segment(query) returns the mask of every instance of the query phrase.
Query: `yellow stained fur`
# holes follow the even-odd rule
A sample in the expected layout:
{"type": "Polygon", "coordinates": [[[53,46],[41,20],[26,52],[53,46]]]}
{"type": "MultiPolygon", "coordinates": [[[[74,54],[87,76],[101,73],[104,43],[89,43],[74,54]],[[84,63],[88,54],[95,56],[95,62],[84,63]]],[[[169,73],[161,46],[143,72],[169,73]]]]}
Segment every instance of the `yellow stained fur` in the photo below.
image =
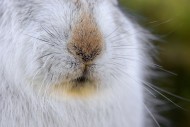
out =
{"type": "Polygon", "coordinates": [[[97,88],[96,85],[90,82],[83,84],[79,84],[79,86],[73,86],[73,84],[68,84],[70,83],[66,84],[56,85],[51,89],[51,93],[53,96],[60,97],[65,97],[63,96],[67,97],[66,96],[77,98],[85,98],[89,97],[93,95],[97,92],[97,88]]]}

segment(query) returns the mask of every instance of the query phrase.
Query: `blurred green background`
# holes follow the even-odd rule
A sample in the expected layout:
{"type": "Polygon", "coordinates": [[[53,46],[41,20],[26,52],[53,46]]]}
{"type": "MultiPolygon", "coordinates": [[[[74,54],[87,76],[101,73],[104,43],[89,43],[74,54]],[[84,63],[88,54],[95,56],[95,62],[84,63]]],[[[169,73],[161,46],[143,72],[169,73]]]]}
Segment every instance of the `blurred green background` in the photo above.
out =
{"type": "MultiPolygon", "coordinates": [[[[152,33],[160,37],[161,42],[155,44],[160,47],[158,56],[160,60],[158,62],[159,65],[163,66],[164,69],[168,70],[177,74],[178,75],[174,75],[166,73],[165,74],[164,78],[161,78],[155,81],[155,84],[160,86],[161,88],[166,90],[176,95],[186,98],[190,98],[190,0],[120,0],[121,8],[135,15],[140,22],[144,27],[149,29],[152,33]]],[[[165,95],[177,104],[181,106],[184,110],[177,107],[170,103],[166,99],[166,101],[169,106],[169,110],[165,111],[164,115],[170,122],[170,124],[162,125],[164,127],[190,127],[190,102],[168,95],[164,92],[165,95]]]]}

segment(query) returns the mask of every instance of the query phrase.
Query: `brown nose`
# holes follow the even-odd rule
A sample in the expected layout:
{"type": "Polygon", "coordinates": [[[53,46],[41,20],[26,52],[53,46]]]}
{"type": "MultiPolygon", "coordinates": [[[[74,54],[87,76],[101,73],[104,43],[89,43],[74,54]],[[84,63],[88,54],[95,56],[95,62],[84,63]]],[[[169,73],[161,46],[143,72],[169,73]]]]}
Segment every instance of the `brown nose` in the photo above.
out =
{"type": "Polygon", "coordinates": [[[99,29],[96,23],[93,18],[90,14],[84,14],[79,18],[80,20],[76,22],[71,33],[71,37],[70,40],[68,44],[68,51],[76,57],[86,63],[87,62],[92,62],[97,56],[101,54],[102,49],[103,45],[103,38],[102,34],[99,29]]]}

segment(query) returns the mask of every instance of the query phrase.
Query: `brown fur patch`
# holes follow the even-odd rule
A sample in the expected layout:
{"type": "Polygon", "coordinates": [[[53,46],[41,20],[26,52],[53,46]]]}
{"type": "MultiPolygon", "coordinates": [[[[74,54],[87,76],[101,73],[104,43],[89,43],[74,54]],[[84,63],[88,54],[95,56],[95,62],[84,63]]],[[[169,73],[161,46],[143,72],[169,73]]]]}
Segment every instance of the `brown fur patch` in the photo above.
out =
{"type": "Polygon", "coordinates": [[[78,58],[84,62],[91,62],[100,54],[103,47],[103,38],[102,34],[98,28],[97,24],[96,24],[95,20],[91,14],[84,12],[83,12],[80,17],[78,21],[74,25],[70,41],[68,45],[69,52],[73,54],[74,56],[78,58]]]}

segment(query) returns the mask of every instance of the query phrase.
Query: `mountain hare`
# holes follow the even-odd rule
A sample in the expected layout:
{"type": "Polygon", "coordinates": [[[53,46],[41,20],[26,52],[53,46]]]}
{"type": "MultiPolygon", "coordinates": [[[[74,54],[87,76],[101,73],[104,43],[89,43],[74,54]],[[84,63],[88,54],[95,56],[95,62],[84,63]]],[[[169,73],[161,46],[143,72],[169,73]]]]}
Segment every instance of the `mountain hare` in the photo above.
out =
{"type": "Polygon", "coordinates": [[[117,0],[0,0],[0,126],[3,127],[150,127],[154,126],[148,120],[155,119],[149,108],[154,105],[145,105],[150,98],[145,94],[150,92],[146,87],[146,80],[150,75],[152,62],[150,53],[151,45],[148,43],[152,36],[132,21],[120,11],[117,0]]]}

